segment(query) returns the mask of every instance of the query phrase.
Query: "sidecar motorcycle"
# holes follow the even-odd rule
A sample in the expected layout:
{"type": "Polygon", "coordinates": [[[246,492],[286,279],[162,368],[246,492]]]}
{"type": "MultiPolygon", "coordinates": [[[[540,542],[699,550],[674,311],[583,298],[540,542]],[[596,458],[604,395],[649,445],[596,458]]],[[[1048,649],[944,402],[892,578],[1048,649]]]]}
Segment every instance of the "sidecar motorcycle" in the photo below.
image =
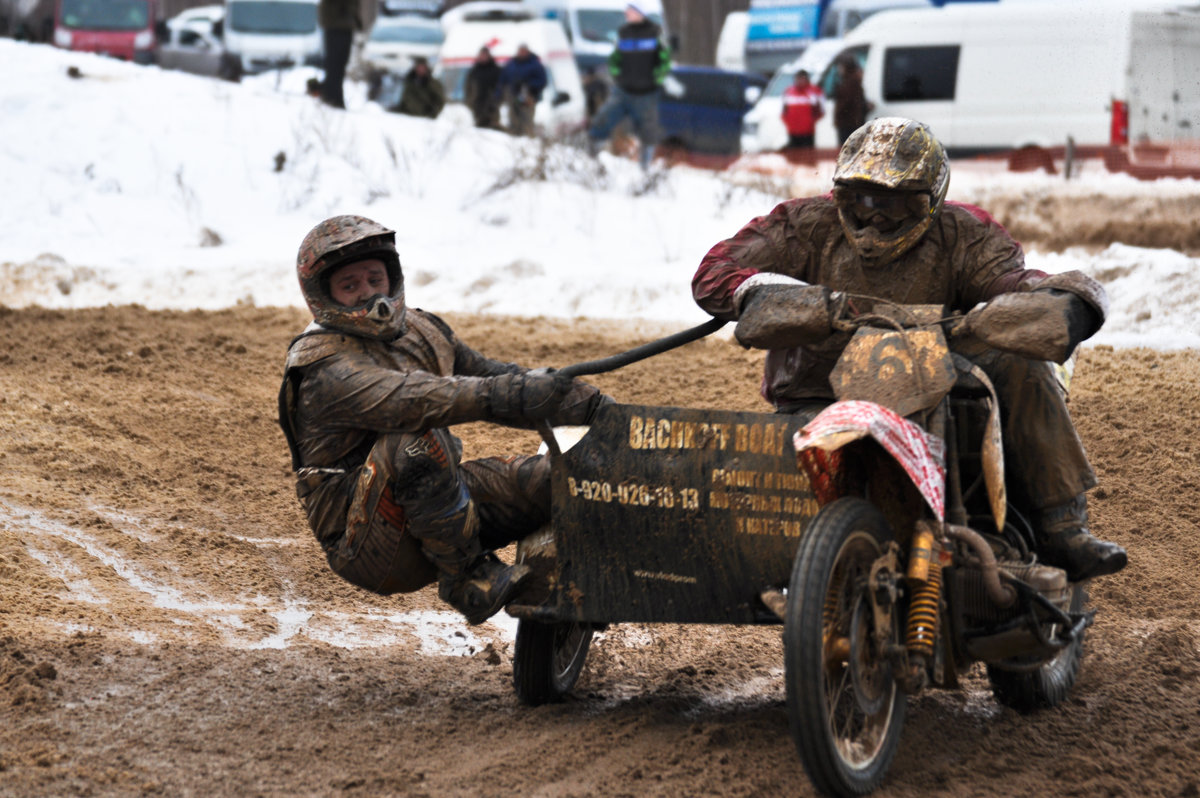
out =
{"type": "Polygon", "coordinates": [[[1069,583],[1065,571],[1037,562],[1030,524],[1006,494],[998,399],[984,372],[949,349],[941,307],[878,305],[870,315],[838,322],[855,333],[831,377],[838,400],[814,416],[621,405],[604,406],[584,435],[569,448],[552,439],[552,524],[519,543],[517,557],[533,569],[529,587],[506,611],[519,619],[513,662],[513,683],[520,701],[533,705],[560,700],[579,678],[595,630],[620,622],[783,624],[787,708],[792,734],[806,771],[819,791],[833,795],[866,795],[882,782],[898,747],[907,696],[930,687],[955,688],[960,674],[974,662],[983,662],[998,701],[1022,711],[1061,703],[1075,682],[1092,613],[1085,610],[1085,585],[1069,583]]]}

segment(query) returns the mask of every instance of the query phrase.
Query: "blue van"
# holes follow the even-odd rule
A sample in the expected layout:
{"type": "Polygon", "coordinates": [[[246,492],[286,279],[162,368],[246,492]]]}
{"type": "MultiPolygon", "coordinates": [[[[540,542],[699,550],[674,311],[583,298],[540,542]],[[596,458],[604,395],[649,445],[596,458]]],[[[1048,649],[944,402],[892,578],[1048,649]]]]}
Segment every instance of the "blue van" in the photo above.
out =
{"type": "Polygon", "coordinates": [[[743,117],[759,98],[767,80],[757,73],[730,71],[704,66],[675,66],[664,81],[659,107],[660,137],[659,150],[681,150],[692,153],[719,155],[737,155],[740,151],[740,142],[743,117]]]}

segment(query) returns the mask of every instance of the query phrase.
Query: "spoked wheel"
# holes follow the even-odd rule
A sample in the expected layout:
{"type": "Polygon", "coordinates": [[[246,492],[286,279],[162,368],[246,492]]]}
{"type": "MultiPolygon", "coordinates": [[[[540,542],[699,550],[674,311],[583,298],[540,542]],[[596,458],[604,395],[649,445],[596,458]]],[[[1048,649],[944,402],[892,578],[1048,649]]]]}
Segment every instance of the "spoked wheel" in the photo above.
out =
{"type": "Polygon", "coordinates": [[[572,622],[544,622],[523,618],[518,624],[514,650],[513,673],[514,688],[520,701],[531,706],[560,701],[574,686],[582,670],[593,635],[593,628],[587,624],[572,622]]]}
{"type": "MultiPolygon", "coordinates": [[[[898,746],[905,710],[905,696],[896,683],[892,669],[881,648],[869,591],[870,568],[892,536],[886,519],[875,507],[860,498],[846,497],[826,506],[807,529],[797,553],[789,587],[784,636],[787,702],[791,731],[803,764],[814,785],[823,793],[840,796],[863,795],[875,789],[885,776],[898,746]]],[[[899,643],[898,625],[883,636],[886,643],[899,643]]]]}
{"type": "MultiPolygon", "coordinates": [[[[1028,662],[1018,659],[987,665],[987,672],[995,697],[1000,703],[1023,713],[1056,706],[1065,699],[1074,685],[1081,667],[1084,650],[1084,634],[1080,633],[1069,645],[1062,649],[1052,658],[1040,664],[1028,662]]],[[[1081,612],[1087,601],[1087,591],[1083,584],[1074,584],[1070,609],[1072,613],[1081,612]]]]}

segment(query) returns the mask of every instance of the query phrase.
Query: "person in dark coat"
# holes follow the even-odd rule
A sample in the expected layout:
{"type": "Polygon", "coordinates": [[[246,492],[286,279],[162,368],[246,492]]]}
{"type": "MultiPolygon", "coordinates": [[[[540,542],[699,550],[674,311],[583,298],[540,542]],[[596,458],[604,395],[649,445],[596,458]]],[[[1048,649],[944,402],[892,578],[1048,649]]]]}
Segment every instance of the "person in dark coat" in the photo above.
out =
{"type": "Polygon", "coordinates": [[[861,67],[853,57],[846,57],[838,62],[839,81],[834,91],[834,123],[837,130],[839,148],[848,139],[851,134],[865,123],[867,114],[874,106],[866,100],[862,81],[863,75],[861,67]]]}
{"type": "Polygon", "coordinates": [[[497,89],[509,108],[509,131],[514,135],[533,135],[534,131],[533,119],[536,107],[548,82],[546,70],[539,57],[524,44],[519,44],[516,55],[502,68],[497,89]]]}
{"type": "Polygon", "coordinates": [[[426,59],[422,57],[417,57],[405,78],[401,100],[393,110],[403,114],[432,118],[436,118],[445,104],[445,92],[441,82],[433,77],[426,59]]]}
{"type": "Polygon", "coordinates": [[[466,75],[464,92],[466,105],[471,109],[476,126],[483,128],[499,128],[499,102],[497,94],[501,73],[501,69],[487,47],[481,47],[473,65],[466,75]]]}
{"type": "Polygon", "coordinates": [[[582,78],[582,84],[584,92],[586,112],[589,125],[611,94],[611,87],[609,79],[604,75],[600,66],[594,66],[587,69],[582,78]]]}
{"type": "Polygon", "coordinates": [[[363,29],[358,0],[319,0],[318,11],[318,20],[323,33],[324,59],[324,75],[319,87],[320,99],[329,106],[340,109],[345,108],[343,83],[350,55],[354,32],[363,29]]]}

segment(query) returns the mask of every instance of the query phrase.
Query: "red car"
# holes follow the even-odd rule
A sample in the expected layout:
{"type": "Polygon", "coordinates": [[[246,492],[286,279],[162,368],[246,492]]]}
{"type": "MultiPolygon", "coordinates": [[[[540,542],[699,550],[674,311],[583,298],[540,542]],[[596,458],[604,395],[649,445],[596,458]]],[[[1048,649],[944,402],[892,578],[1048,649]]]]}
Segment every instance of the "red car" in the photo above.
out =
{"type": "Polygon", "coordinates": [[[53,43],[58,47],[77,51],[94,52],[140,63],[152,63],[155,59],[157,41],[155,29],[156,17],[155,0],[57,0],[53,43]]]}

